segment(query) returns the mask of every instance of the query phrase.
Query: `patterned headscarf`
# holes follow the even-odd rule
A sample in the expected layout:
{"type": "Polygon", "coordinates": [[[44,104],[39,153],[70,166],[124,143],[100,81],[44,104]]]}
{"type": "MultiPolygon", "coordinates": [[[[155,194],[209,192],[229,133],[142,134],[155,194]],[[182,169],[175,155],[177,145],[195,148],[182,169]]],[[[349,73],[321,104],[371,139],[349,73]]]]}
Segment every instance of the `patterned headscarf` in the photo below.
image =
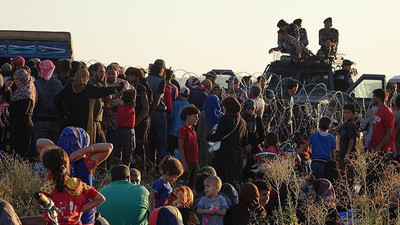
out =
{"type": "Polygon", "coordinates": [[[164,206],[154,210],[150,215],[149,220],[149,225],[183,225],[182,216],[180,212],[176,207],[172,206],[164,206]]]}
{"type": "Polygon", "coordinates": [[[163,205],[169,205],[177,207],[178,209],[185,208],[191,208],[191,207],[193,203],[193,198],[194,198],[192,190],[188,187],[186,186],[182,186],[174,189],[173,190],[166,200],[165,204],[163,205]]]}
{"type": "Polygon", "coordinates": [[[27,71],[23,69],[19,69],[12,75],[15,77],[13,78],[22,82],[22,85],[15,90],[11,95],[11,101],[16,101],[24,99],[30,99],[33,101],[33,105],[35,104],[36,98],[36,90],[33,79],[32,79],[27,71]]]}
{"type": "Polygon", "coordinates": [[[90,140],[90,138],[87,132],[82,128],[70,126],[67,126],[62,132],[59,138],[58,145],[60,147],[66,152],[68,156],[78,149],[81,149],[89,146],[90,140]]]}
{"type": "Polygon", "coordinates": [[[221,108],[218,96],[216,95],[210,95],[206,100],[204,106],[204,110],[206,110],[206,120],[208,124],[211,129],[217,124],[218,124],[222,115],[221,108]]]}
{"type": "Polygon", "coordinates": [[[202,81],[197,78],[197,77],[192,76],[186,81],[185,86],[188,87],[190,89],[206,90],[202,83],[200,82],[202,81]]]}
{"type": "Polygon", "coordinates": [[[89,79],[89,73],[87,69],[81,68],[76,73],[73,79],[72,86],[73,92],[75,93],[79,93],[85,89],[87,85],[87,83],[89,79]]]}
{"type": "Polygon", "coordinates": [[[50,60],[45,60],[41,62],[40,62],[39,66],[40,70],[40,73],[41,77],[47,81],[48,81],[52,78],[55,67],[52,61],[50,60]]]}

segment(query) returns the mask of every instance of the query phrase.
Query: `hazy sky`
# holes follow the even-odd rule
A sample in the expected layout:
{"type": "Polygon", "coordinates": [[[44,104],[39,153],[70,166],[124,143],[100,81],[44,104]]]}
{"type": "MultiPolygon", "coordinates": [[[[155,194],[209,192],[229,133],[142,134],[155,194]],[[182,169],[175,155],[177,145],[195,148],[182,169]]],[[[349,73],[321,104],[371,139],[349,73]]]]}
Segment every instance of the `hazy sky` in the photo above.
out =
{"type": "Polygon", "coordinates": [[[163,58],[168,66],[201,74],[213,68],[232,69],[236,72],[247,72],[251,74],[263,71],[265,67],[273,58],[267,51],[272,47],[276,47],[277,20],[284,18],[288,23],[297,18],[303,18],[303,27],[307,29],[311,49],[315,54],[318,49],[318,30],[323,27],[323,20],[328,17],[333,17],[333,27],[339,30],[339,52],[345,53],[347,58],[357,63],[359,73],[382,74],[389,76],[400,75],[399,55],[400,17],[400,0],[380,1],[358,1],[344,0],[328,1],[306,0],[301,1],[235,0],[205,0],[199,1],[185,0],[124,0],[104,1],[79,0],[61,1],[55,0],[21,1],[2,0],[2,11],[0,18],[2,29],[23,30],[69,31],[72,35],[75,54],[75,59],[88,61],[94,59],[106,64],[115,61],[123,65],[146,67],[157,58],[163,58]]]}

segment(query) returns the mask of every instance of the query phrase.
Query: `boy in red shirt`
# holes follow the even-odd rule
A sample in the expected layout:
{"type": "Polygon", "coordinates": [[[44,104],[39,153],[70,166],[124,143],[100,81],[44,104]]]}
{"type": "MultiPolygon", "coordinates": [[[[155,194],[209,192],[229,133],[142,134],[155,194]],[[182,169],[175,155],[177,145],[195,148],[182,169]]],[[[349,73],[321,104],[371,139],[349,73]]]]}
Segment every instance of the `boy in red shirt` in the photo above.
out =
{"type": "Polygon", "coordinates": [[[183,178],[191,189],[194,187],[194,179],[197,174],[199,169],[198,160],[198,150],[197,137],[196,132],[193,127],[198,123],[199,117],[200,112],[198,108],[192,104],[182,109],[180,116],[185,123],[178,129],[178,148],[180,156],[180,160],[183,166],[185,172],[183,178]]]}
{"type": "Polygon", "coordinates": [[[388,107],[387,107],[385,102],[386,98],[386,91],[382,89],[377,89],[373,91],[373,102],[378,108],[375,114],[373,121],[373,133],[371,141],[371,146],[374,152],[385,153],[386,160],[394,160],[395,144],[395,129],[394,116],[392,110],[388,107]]]}
{"type": "MultiPolygon", "coordinates": [[[[112,153],[114,157],[121,158],[121,151],[122,153],[122,163],[129,167],[131,160],[132,151],[135,147],[135,135],[134,131],[135,121],[135,105],[136,93],[135,89],[131,89],[122,93],[122,98],[121,96],[122,103],[115,106],[112,109],[117,115],[116,135],[113,143],[114,149],[112,153]]],[[[119,98],[119,95],[115,97],[119,98]]]]}

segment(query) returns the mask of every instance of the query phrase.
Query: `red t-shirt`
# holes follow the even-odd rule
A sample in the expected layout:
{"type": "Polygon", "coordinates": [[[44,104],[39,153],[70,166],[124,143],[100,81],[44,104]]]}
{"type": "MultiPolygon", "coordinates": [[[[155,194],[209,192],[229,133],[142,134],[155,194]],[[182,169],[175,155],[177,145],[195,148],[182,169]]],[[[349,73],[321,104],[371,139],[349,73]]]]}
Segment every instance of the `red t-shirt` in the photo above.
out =
{"type": "MultiPolygon", "coordinates": [[[[60,225],[78,225],[82,224],[79,219],[79,214],[83,207],[86,203],[87,199],[94,199],[98,193],[96,189],[87,185],[78,178],[68,178],[63,191],[59,192],[55,187],[55,183],[51,180],[46,181],[40,190],[40,192],[47,196],[54,202],[55,206],[61,210],[57,217],[58,221],[60,225]]],[[[46,210],[45,213],[45,221],[50,222],[46,210]]]]}
{"type": "Polygon", "coordinates": [[[172,102],[173,102],[171,94],[171,90],[169,88],[165,87],[164,93],[164,97],[166,104],[167,108],[167,112],[170,113],[172,110],[172,102]]]}
{"type": "Polygon", "coordinates": [[[124,127],[133,128],[134,128],[135,124],[135,109],[133,103],[128,103],[130,104],[120,104],[116,106],[117,119],[117,123],[116,128],[124,127]]]}
{"type": "Polygon", "coordinates": [[[185,124],[178,129],[178,139],[183,139],[184,141],[184,145],[183,145],[185,157],[187,163],[198,163],[198,148],[196,131],[191,127],[190,127],[185,124]]]}
{"type": "Polygon", "coordinates": [[[386,129],[387,127],[391,127],[392,133],[391,137],[389,140],[381,149],[382,152],[395,152],[395,127],[394,116],[392,110],[388,107],[386,107],[382,109],[378,109],[375,114],[373,122],[373,132],[371,142],[371,147],[374,148],[381,142],[384,137],[386,133],[386,129]]]}

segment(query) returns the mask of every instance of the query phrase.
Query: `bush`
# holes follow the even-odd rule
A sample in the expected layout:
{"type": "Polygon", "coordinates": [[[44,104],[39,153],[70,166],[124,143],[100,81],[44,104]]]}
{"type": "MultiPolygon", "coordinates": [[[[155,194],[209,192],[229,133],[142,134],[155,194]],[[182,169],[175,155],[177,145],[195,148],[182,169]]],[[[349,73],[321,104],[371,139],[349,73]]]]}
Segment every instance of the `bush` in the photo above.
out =
{"type": "Polygon", "coordinates": [[[33,171],[31,168],[32,165],[27,161],[16,155],[1,154],[0,163],[0,198],[5,200],[9,202],[14,208],[18,216],[29,216],[36,215],[40,214],[40,211],[34,208],[32,203],[32,199],[35,192],[39,190],[42,182],[38,173],[33,171]]]}

